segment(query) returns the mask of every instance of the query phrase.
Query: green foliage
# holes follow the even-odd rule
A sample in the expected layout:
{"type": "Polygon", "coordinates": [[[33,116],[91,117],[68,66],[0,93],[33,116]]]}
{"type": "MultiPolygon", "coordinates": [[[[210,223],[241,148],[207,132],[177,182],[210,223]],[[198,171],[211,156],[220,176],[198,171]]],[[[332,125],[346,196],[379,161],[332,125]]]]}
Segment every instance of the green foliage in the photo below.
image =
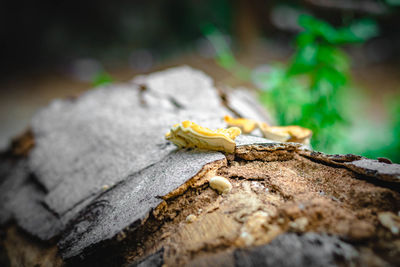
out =
{"type": "Polygon", "coordinates": [[[113,79],[112,79],[111,75],[104,71],[100,71],[100,72],[96,74],[92,82],[92,86],[95,87],[103,86],[108,85],[112,83],[113,83],[113,79]]]}
{"type": "Polygon", "coordinates": [[[399,96],[393,100],[391,115],[392,120],[391,124],[392,134],[392,141],[386,148],[387,152],[385,153],[389,158],[398,163],[400,163],[400,96],[399,96]]]}
{"type": "Polygon", "coordinates": [[[310,129],[314,132],[312,144],[316,149],[331,152],[334,145],[343,137],[343,133],[349,125],[346,119],[346,108],[343,101],[349,81],[349,61],[345,53],[339,49],[339,45],[361,42],[377,34],[377,26],[369,20],[360,20],[349,26],[336,29],[327,23],[308,16],[304,15],[299,17],[299,24],[305,29],[298,36],[296,40],[296,52],[287,67],[280,66],[274,67],[266,74],[253,76],[255,81],[263,90],[261,101],[267,106],[273,108],[278,124],[283,125],[297,124],[310,129]]]}
{"type": "Polygon", "coordinates": [[[348,26],[336,29],[329,24],[325,22],[308,15],[303,15],[299,17],[299,25],[304,28],[305,31],[299,35],[300,43],[298,41],[298,45],[301,46],[306,45],[311,43],[315,43],[316,39],[319,38],[323,39],[324,42],[333,45],[337,45],[349,43],[363,42],[377,35],[378,29],[374,21],[369,19],[363,19],[355,21],[348,26]]]}
{"type": "Polygon", "coordinates": [[[216,50],[216,59],[218,64],[229,70],[238,77],[244,79],[250,78],[262,91],[260,97],[261,101],[273,114],[279,125],[289,125],[294,124],[309,128],[314,132],[312,144],[315,149],[330,153],[349,153],[360,154],[371,158],[382,157],[387,157],[396,162],[400,162],[400,97],[392,97],[391,110],[391,121],[389,125],[378,124],[354,114],[362,114],[361,104],[363,97],[350,87],[350,68],[349,59],[339,46],[347,44],[361,43],[374,36],[378,33],[377,27],[373,21],[367,19],[355,21],[347,27],[335,28],[327,23],[308,16],[301,16],[298,23],[305,29],[297,36],[295,44],[295,53],[287,65],[279,64],[269,65],[266,70],[249,70],[237,62],[225,39],[219,32],[212,28],[206,34],[216,50]]]}
{"type": "Polygon", "coordinates": [[[373,128],[368,129],[368,140],[370,140],[369,146],[359,146],[359,153],[367,157],[372,158],[381,157],[383,156],[388,158],[397,163],[400,163],[400,99],[400,95],[397,96],[393,96],[388,103],[388,110],[390,117],[389,124],[385,126],[377,125],[373,128]]]}
{"type": "Polygon", "coordinates": [[[388,4],[390,6],[400,6],[400,0],[386,0],[386,4],[388,4]]]}

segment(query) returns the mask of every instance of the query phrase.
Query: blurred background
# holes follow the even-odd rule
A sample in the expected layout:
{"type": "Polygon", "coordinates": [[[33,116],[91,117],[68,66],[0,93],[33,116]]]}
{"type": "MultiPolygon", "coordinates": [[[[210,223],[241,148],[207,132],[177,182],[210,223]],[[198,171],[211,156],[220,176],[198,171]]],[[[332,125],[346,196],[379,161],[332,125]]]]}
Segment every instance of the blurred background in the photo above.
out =
{"type": "Polygon", "coordinates": [[[128,81],[135,75],[182,64],[186,64],[202,70],[214,78],[217,85],[245,86],[257,92],[260,100],[274,117],[277,125],[297,124],[314,130],[312,144],[315,149],[329,153],[355,153],[373,158],[386,157],[400,163],[400,35],[400,0],[313,0],[291,1],[236,0],[108,1],[5,1],[0,2],[0,55],[0,148],[4,150],[12,137],[24,131],[36,110],[54,98],[72,96],[103,84],[128,81]]]}

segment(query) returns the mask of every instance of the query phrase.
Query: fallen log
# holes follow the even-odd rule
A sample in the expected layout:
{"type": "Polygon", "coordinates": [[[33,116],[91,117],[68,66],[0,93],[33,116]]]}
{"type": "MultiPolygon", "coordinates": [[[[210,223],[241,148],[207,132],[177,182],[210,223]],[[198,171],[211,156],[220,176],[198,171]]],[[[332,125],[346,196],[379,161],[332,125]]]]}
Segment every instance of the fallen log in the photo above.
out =
{"type": "Polygon", "coordinates": [[[353,155],[327,155],[295,143],[279,143],[256,136],[244,135],[237,137],[235,153],[229,153],[191,149],[179,149],[163,137],[171,126],[184,120],[190,120],[211,128],[225,127],[222,117],[236,114],[261,121],[269,121],[250,93],[226,90],[222,93],[215,88],[211,79],[201,72],[186,66],[135,78],[131,83],[113,85],[92,90],[74,99],[56,100],[36,114],[31,123],[29,132],[16,140],[10,148],[1,155],[0,172],[0,220],[2,232],[0,255],[0,266],[61,266],[65,265],[102,266],[184,266],[335,266],[340,265],[379,266],[398,265],[400,257],[400,193],[400,166],[353,155]],[[209,186],[209,180],[216,175],[226,177],[232,185],[230,193],[220,194],[209,186]]]}

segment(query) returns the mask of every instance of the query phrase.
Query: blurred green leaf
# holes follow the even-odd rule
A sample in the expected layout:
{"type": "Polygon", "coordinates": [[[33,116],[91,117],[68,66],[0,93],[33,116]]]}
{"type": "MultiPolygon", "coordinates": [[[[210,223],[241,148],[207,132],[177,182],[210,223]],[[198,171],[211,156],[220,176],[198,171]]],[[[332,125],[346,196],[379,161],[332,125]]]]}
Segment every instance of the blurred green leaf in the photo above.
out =
{"type": "Polygon", "coordinates": [[[300,43],[298,42],[300,46],[308,41],[312,40],[312,37],[317,38],[322,38],[326,41],[331,44],[341,44],[359,42],[363,42],[369,39],[378,35],[379,31],[375,21],[370,19],[366,19],[358,20],[354,21],[350,26],[337,29],[325,22],[308,15],[301,15],[299,18],[299,25],[305,29],[305,33],[300,34],[300,43]]]}
{"type": "Polygon", "coordinates": [[[386,0],[386,3],[389,5],[395,6],[399,6],[400,4],[400,0],[386,0]]]}
{"type": "Polygon", "coordinates": [[[263,71],[253,71],[252,74],[252,81],[260,88],[264,91],[270,91],[280,85],[286,77],[285,78],[286,73],[286,69],[281,66],[276,65],[274,66],[268,66],[268,70],[267,72],[263,71]]]}
{"type": "Polygon", "coordinates": [[[315,40],[315,35],[309,32],[302,32],[301,34],[300,32],[296,39],[296,41],[297,47],[301,48],[311,44],[314,44],[315,40]]]}
{"type": "Polygon", "coordinates": [[[345,89],[348,84],[349,70],[349,59],[338,47],[339,44],[361,42],[376,34],[376,25],[366,20],[357,21],[350,26],[337,29],[326,23],[308,15],[301,15],[298,22],[305,30],[297,36],[296,51],[289,64],[286,73],[278,76],[271,70],[269,78],[264,81],[269,84],[268,90],[262,94],[269,94],[268,103],[264,101],[264,104],[274,107],[278,123],[282,125],[297,124],[309,128],[313,131],[312,145],[317,149],[329,152],[340,139],[341,135],[349,125],[345,115],[346,108],[342,96],[346,93],[345,89]]]}
{"type": "Polygon", "coordinates": [[[111,75],[104,71],[102,71],[97,74],[97,75],[96,74],[92,82],[92,86],[95,87],[103,86],[108,85],[112,83],[113,83],[113,79],[112,79],[111,75]]]}
{"type": "Polygon", "coordinates": [[[321,37],[325,39],[325,40],[329,42],[333,42],[336,38],[337,34],[337,32],[332,26],[325,22],[317,19],[309,15],[302,14],[299,18],[299,25],[303,27],[306,31],[310,32],[316,37],[321,37]]]}
{"type": "Polygon", "coordinates": [[[316,62],[317,60],[319,64],[323,64],[325,68],[326,67],[330,67],[342,72],[347,72],[349,69],[349,61],[346,55],[338,49],[336,47],[323,45],[319,48],[318,53],[316,57],[316,62]]]}
{"type": "Polygon", "coordinates": [[[359,39],[359,41],[363,42],[378,35],[379,33],[379,29],[375,21],[370,19],[364,19],[362,20],[358,20],[351,24],[349,28],[351,32],[355,35],[355,37],[359,39]]]}
{"type": "Polygon", "coordinates": [[[236,76],[242,80],[246,80],[250,79],[251,75],[251,71],[249,69],[237,62],[225,36],[212,25],[208,25],[202,29],[207,38],[213,46],[215,50],[216,54],[215,58],[217,63],[222,67],[233,72],[236,76]]]}
{"type": "Polygon", "coordinates": [[[316,66],[317,62],[317,58],[319,46],[315,44],[308,44],[297,51],[296,55],[295,53],[293,64],[290,66],[289,71],[288,71],[290,75],[294,75],[307,72],[311,70],[316,66]]]}

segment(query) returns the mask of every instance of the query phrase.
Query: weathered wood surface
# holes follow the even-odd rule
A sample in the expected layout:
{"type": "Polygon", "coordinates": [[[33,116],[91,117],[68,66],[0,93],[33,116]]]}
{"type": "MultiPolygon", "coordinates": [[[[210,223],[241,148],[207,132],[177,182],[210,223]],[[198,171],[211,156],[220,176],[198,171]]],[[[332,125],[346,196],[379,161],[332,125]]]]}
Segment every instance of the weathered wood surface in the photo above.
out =
{"type": "Polygon", "coordinates": [[[222,117],[228,114],[268,121],[268,117],[252,97],[243,91],[218,92],[209,77],[187,66],[135,78],[131,83],[92,90],[75,99],[57,100],[37,113],[31,123],[32,138],[20,139],[10,151],[3,153],[0,165],[0,222],[5,230],[4,246],[8,255],[20,246],[12,245],[33,236],[33,241],[48,258],[38,257],[23,264],[38,263],[56,266],[62,263],[111,266],[131,263],[135,266],[156,266],[165,265],[233,266],[303,266],[308,264],[316,266],[351,265],[395,265],[400,254],[400,240],[395,228],[400,226],[397,213],[400,209],[399,181],[400,165],[374,161],[352,155],[326,155],[293,143],[277,143],[257,136],[238,136],[235,154],[195,150],[179,150],[163,138],[170,126],[184,120],[191,120],[211,128],[225,127],[222,117]],[[208,187],[208,179],[217,174],[228,177],[233,185],[232,193],[221,196],[208,187]],[[387,226],[378,215],[390,211],[387,226]],[[193,223],[187,223],[185,219],[191,213],[198,217],[193,223]],[[52,244],[57,244],[59,258],[55,259],[52,244]],[[15,230],[14,223],[24,231],[15,230]]]}

